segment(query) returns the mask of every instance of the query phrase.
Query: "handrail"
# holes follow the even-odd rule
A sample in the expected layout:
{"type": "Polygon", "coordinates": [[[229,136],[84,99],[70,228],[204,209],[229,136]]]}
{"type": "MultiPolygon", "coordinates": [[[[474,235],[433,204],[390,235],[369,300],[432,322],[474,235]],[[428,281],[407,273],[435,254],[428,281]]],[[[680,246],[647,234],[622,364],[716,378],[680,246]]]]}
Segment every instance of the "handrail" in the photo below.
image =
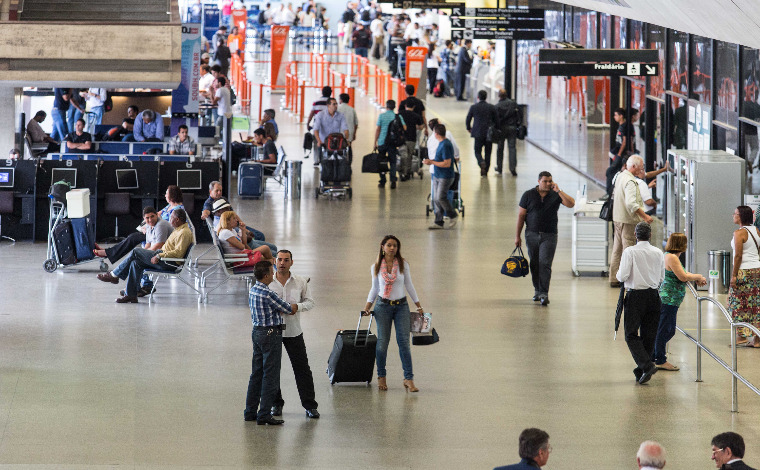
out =
{"type": "Polygon", "coordinates": [[[712,297],[704,296],[700,296],[692,285],[687,282],[686,284],[694,297],[698,301],[697,338],[695,338],[681,328],[676,325],[676,329],[697,345],[697,382],[702,382],[702,368],[701,353],[703,350],[719,364],[732,374],[732,412],[738,412],[738,380],[745,384],[748,388],[758,395],[760,395],[760,390],[738,372],[737,356],[736,329],[744,326],[754,332],[757,337],[760,337],[760,330],[753,325],[743,322],[734,322],[731,315],[722,304],[712,297]],[[731,326],[731,366],[727,363],[702,343],[702,303],[706,301],[717,306],[731,326]]]}

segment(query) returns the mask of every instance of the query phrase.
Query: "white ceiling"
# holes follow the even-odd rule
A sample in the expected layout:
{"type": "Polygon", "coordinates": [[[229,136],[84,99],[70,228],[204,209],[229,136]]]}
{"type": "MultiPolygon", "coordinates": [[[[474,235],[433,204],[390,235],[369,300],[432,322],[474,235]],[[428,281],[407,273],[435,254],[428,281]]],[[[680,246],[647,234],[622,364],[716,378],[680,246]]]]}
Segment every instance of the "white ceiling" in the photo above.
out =
{"type": "Polygon", "coordinates": [[[760,49],[760,0],[556,0],[561,3],[663,26],[681,31],[760,49]]]}

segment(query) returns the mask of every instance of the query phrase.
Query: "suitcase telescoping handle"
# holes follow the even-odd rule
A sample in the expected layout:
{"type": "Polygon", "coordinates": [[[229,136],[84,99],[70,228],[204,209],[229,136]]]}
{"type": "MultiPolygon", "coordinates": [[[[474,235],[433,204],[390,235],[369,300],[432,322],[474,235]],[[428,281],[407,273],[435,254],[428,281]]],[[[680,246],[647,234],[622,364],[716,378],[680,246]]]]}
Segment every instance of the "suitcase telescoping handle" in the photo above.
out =
{"type": "Polygon", "coordinates": [[[362,316],[363,318],[365,312],[361,311],[359,316],[359,320],[357,324],[357,327],[355,335],[355,345],[365,347],[367,344],[369,336],[371,332],[371,326],[374,316],[374,311],[370,311],[369,314],[370,320],[367,329],[367,333],[364,338],[364,344],[358,344],[360,326],[362,321],[362,316]]]}

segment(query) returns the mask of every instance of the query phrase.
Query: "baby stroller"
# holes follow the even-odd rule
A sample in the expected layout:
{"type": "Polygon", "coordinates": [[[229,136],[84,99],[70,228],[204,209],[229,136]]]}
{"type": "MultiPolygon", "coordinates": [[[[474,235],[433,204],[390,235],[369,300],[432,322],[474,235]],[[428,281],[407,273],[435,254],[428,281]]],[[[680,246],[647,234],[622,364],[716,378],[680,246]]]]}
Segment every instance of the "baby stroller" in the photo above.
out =
{"type": "Polygon", "coordinates": [[[343,134],[339,133],[332,133],[325,138],[320,165],[320,180],[319,187],[315,189],[315,198],[319,198],[320,195],[327,195],[337,197],[342,197],[346,196],[350,199],[352,198],[351,179],[352,169],[348,154],[348,142],[343,134]]]}

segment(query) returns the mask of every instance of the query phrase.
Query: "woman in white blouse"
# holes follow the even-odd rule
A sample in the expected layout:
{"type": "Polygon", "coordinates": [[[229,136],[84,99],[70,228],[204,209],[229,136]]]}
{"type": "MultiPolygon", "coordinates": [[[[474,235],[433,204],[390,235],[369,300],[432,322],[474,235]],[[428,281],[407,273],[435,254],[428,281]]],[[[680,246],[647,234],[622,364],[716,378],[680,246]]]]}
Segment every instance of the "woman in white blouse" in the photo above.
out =
{"type": "Polygon", "coordinates": [[[377,325],[377,334],[376,359],[379,390],[387,390],[386,377],[386,362],[387,350],[390,338],[391,322],[395,323],[396,337],[404,375],[404,386],[407,391],[414,392],[419,390],[414,386],[410,342],[410,312],[406,297],[407,291],[419,312],[423,311],[412,282],[409,263],[401,256],[400,241],[393,234],[383,238],[376,263],[371,266],[372,285],[363,313],[367,316],[375,303],[374,315],[377,325]]]}
{"type": "Polygon", "coordinates": [[[242,267],[253,266],[258,262],[263,260],[274,262],[271,250],[268,246],[264,245],[258,247],[252,250],[247,246],[247,236],[245,230],[239,230],[245,225],[234,211],[227,211],[222,214],[217,229],[217,235],[224,254],[248,254],[248,260],[243,259],[241,263],[233,267],[242,267]]]}

